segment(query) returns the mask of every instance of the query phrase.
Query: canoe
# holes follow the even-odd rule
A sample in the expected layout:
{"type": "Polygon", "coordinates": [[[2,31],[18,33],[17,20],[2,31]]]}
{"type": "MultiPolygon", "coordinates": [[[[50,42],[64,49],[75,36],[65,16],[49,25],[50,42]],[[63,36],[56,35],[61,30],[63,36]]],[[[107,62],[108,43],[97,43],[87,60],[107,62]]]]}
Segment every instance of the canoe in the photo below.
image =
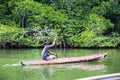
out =
{"type": "Polygon", "coordinates": [[[83,62],[94,61],[104,58],[107,56],[107,53],[102,53],[98,54],[94,54],[85,56],[74,57],[66,58],[61,58],[53,60],[47,60],[49,61],[45,60],[35,60],[25,61],[21,61],[21,63],[23,66],[32,65],[46,65],[55,64],[59,64],[72,63],[76,63],[83,62]]]}

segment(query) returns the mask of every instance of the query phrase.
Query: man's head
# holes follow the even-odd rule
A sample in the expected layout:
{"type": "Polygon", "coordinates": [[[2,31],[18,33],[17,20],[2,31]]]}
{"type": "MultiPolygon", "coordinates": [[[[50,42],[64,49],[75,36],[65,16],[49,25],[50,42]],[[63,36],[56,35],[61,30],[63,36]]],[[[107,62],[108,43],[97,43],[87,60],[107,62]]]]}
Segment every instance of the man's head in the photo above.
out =
{"type": "Polygon", "coordinates": [[[52,43],[50,41],[46,41],[45,45],[51,45],[52,43]]]}

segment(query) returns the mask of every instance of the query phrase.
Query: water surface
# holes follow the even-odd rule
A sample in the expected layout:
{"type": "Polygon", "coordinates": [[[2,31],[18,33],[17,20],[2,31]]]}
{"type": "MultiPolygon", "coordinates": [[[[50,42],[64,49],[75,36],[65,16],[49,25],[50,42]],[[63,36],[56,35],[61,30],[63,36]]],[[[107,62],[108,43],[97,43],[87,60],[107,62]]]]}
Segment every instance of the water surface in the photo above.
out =
{"type": "Polygon", "coordinates": [[[120,67],[119,69],[120,63],[120,50],[118,49],[59,49],[53,50],[55,49],[51,50],[59,55],[59,58],[65,57],[82,56],[91,54],[102,53],[108,53],[108,56],[105,58],[101,60],[96,62],[92,62],[76,63],[66,64],[52,65],[34,66],[21,66],[20,61],[25,60],[29,60],[40,59],[40,57],[41,49],[0,49],[0,80],[74,80],[79,78],[83,78],[92,76],[101,75],[105,74],[116,73],[120,72],[120,67]]]}

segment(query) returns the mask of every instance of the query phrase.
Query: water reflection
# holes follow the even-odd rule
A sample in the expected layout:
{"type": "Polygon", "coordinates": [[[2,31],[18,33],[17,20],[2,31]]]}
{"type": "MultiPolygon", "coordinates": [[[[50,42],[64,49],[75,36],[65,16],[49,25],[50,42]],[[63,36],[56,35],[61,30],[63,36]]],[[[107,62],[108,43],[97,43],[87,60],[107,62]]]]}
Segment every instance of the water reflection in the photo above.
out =
{"type": "Polygon", "coordinates": [[[86,71],[84,70],[89,71],[96,71],[105,70],[105,68],[107,68],[105,65],[98,62],[93,62],[95,63],[89,62],[85,62],[87,63],[77,63],[63,64],[50,65],[46,65],[32,66],[23,66],[18,63],[12,64],[7,64],[2,66],[5,67],[9,67],[14,68],[16,66],[17,66],[16,68],[18,68],[19,67],[22,74],[22,80],[30,80],[28,79],[35,80],[55,80],[53,79],[55,76],[55,79],[57,74],[58,76],[58,72],[62,71],[63,72],[67,70],[68,72],[69,70],[72,71],[70,70],[75,71],[73,70],[82,71],[80,70],[86,71]]]}
{"type": "Polygon", "coordinates": [[[44,66],[43,68],[42,66],[41,72],[42,80],[51,80],[53,75],[55,71],[55,68],[48,66],[44,66]]]}
{"type": "Polygon", "coordinates": [[[57,71],[60,70],[68,70],[66,69],[70,70],[68,69],[72,70],[76,69],[81,70],[87,70],[88,71],[89,70],[90,71],[103,70],[107,67],[103,64],[96,64],[82,63],[75,63],[71,64],[62,64],[52,65],[48,65],[34,66],[22,66],[22,71],[26,73],[27,71],[27,73],[32,71],[32,73],[35,69],[36,70],[39,72],[34,74],[36,74],[41,73],[39,75],[42,79],[43,80],[52,80],[54,76],[55,76],[57,71]]]}
{"type": "Polygon", "coordinates": [[[93,71],[97,70],[101,70],[105,68],[106,66],[102,64],[96,64],[98,65],[92,64],[93,65],[89,64],[77,64],[75,65],[71,65],[67,67],[70,69],[76,69],[89,70],[93,71]]]}
{"type": "Polygon", "coordinates": [[[88,70],[94,71],[95,70],[101,70],[106,68],[107,67],[103,64],[90,64],[86,63],[88,64],[84,63],[76,63],[72,64],[62,64],[52,65],[48,65],[34,66],[23,66],[24,71],[25,70],[38,69],[43,70],[43,73],[45,69],[46,70],[51,71],[48,73],[54,72],[54,68],[55,70],[57,68],[58,69],[59,68],[60,69],[64,69],[62,68],[67,69],[75,69],[88,70]]]}
{"type": "MultiPolygon", "coordinates": [[[[42,80],[52,80],[54,73],[55,75],[56,67],[55,66],[47,65],[43,65],[41,66],[22,66],[22,69],[23,73],[28,72],[34,70],[36,70],[37,68],[38,73],[37,74],[41,73],[40,74],[39,76],[41,77],[40,80],[41,80],[42,77],[42,80]]],[[[35,74],[36,74],[36,73],[35,72],[35,74]]],[[[27,77],[26,76],[26,78],[27,78],[27,77]]]]}

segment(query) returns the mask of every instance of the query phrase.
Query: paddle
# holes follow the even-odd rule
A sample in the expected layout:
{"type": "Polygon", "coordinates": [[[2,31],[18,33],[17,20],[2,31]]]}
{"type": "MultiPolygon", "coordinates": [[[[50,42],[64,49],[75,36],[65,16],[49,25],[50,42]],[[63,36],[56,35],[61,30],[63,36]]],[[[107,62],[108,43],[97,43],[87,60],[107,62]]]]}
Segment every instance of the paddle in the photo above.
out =
{"type": "MultiPolygon", "coordinates": [[[[58,58],[57,49],[56,51],[57,48],[55,44],[55,54],[56,58],[58,58]]],[[[56,38],[56,40],[57,40],[57,39],[56,38]]]]}

